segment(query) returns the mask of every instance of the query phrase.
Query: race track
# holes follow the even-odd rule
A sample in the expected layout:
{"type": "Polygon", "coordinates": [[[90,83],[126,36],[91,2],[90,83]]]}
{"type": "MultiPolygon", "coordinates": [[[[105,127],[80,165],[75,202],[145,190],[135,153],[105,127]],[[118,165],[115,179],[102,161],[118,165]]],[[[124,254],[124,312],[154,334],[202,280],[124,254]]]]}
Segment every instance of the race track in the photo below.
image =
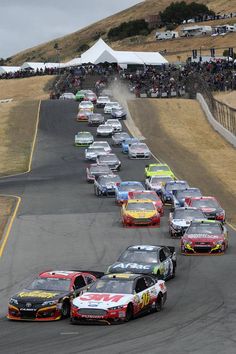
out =
{"type": "MultiPolygon", "coordinates": [[[[72,326],[67,320],[51,323],[11,322],[5,318],[9,297],[24,286],[39,272],[49,269],[84,269],[104,271],[109,264],[113,262],[124,248],[131,244],[141,243],[160,244],[179,246],[179,240],[170,240],[167,229],[168,210],[162,219],[160,228],[145,228],[123,229],[121,225],[119,209],[112,198],[98,198],[94,196],[92,185],[86,182],[85,173],[84,148],[74,148],[73,143],[74,135],[79,130],[88,130],[86,123],[76,123],[74,119],[77,112],[77,103],[64,101],[46,101],[42,103],[40,122],[32,172],[28,174],[0,180],[0,194],[14,194],[22,197],[22,202],[7,244],[0,262],[0,352],[5,354],[38,353],[90,353],[166,353],[170,354],[201,353],[235,353],[236,333],[236,284],[235,280],[236,258],[236,233],[230,229],[230,246],[225,256],[184,257],[180,255],[178,249],[178,265],[176,279],[167,282],[168,298],[165,308],[161,313],[147,315],[123,325],[109,326],[88,325],[72,326]]],[[[122,169],[120,175],[123,180],[133,179],[143,181],[145,161],[131,161],[120,152],[120,148],[113,148],[122,161],[122,169]]],[[[93,133],[96,128],[89,128],[93,133]]]]}

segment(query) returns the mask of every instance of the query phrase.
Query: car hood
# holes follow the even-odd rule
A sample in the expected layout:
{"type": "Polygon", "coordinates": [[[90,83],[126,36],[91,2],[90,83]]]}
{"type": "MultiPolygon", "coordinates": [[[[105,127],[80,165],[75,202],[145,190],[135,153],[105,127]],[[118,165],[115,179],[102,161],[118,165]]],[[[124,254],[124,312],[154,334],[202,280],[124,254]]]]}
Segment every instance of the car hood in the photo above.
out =
{"type": "Polygon", "coordinates": [[[157,264],[138,263],[132,262],[116,262],[109,267],[109,273],[118,273],[129,272],[134,273],[149,274],[154,272],[155,268],[158,268],[157,264]]]}
{"type": "Polygon", "coordinates": [[[57,291],[34,290],[30,290],[26,289],[22,291],[13,296],[13,298],[19,300],[17,301],[26,302],[37,302],[52,301],[58,299],[62,296],[63,296],[63,292],[57,291]]]}
{"type": "Polygon", "coordinates": [[[73,300],[73,304],[80,308],[90,308],[88,309],[95,308],[103,309],[105,310],[111,307],[119,306],[127,304],[128,302],[132,300],[133,296],[132,294],[107,293],[97,293],[87,292],[82,295],[78,297],[73,300]]]}
{"type": "Polygon", "coordinates": [[[173,218],[172,223],[177,226],[185,227],[189,226],[192,220],[193,219],[174,219],[173,218]]]}
{"type": "Polygon", "coordinates": [[[221,235],[217,235],[199,234],[185,234],[184,239],[189,240],[187,241],[198,242],[215,242],[223,240],[225,238],[221,235]]]}
{"type": "Polygon", "coordinates": [[[200,209],[205,213],[213,213],[219,211],[217,210],[219,209],[215,208],[201,207],[200,209]]]}
{"type": "Polygon", "coordinates": [[[156,215],[156,211],[126,211],[125,214],[126,216],[130,216],[134,218],[148,218],[156,215]]]}

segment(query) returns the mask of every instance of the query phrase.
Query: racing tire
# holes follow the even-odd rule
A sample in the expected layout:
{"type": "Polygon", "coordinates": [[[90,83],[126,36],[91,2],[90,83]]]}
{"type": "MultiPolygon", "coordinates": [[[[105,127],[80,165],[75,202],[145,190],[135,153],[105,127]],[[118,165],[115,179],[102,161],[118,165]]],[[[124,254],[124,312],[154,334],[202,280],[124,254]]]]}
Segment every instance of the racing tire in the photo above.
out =
{"type": "Polygon", "coordinates": [[[160,293],[157,298],[155,303],[154,312],[160,312],[163,308],[163,297],[160,293]]]}
{"type": "Polygon", "coordinates": [[[99,188],[95,188],[95,194],[97,197],[101,197],[101,192],[97,189],[99,188]]]}
{"type": "Polygon", "coordinates": [[[62,318],[66,318],[70,316],[70,305],[68,301],[64,301],[62,305],[61,311],[62,317],[62,318]]]}
{"type": "Polygon", "coordinates": [[[76,324],[76,320],[74,318],[70,318],[70,322],[73,326],[74,325],[76,324]]]}
{"type": "Polygon", "coordinates": [[[133,308],[132,304],[130,304],[127,306],[126,313],[124,320],[126,322],[130,321],[133,317],[133,308]]]}

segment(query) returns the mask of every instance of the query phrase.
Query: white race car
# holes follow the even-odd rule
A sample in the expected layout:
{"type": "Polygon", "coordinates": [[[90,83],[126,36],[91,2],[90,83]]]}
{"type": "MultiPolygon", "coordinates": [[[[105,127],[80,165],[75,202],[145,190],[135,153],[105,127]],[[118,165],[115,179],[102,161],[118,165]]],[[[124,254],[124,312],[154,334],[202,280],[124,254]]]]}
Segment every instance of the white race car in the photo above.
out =
{"type": "Polygon", "coordinates": [[[117,119],[108,119],[105,123],[105,125],[111,125],[113,127],[113,131],[116,132],[121,132],[122,130],[122,126],[119,120],[117,119]]]}
{"type": "Polygon", "coordinates": [[[92,145],[90,145],[90,147],[97,148],[104,148],[104,149],[107,153],[111,153],[112,150],[110,146],[107,141],[94,141],[92,145]]]}

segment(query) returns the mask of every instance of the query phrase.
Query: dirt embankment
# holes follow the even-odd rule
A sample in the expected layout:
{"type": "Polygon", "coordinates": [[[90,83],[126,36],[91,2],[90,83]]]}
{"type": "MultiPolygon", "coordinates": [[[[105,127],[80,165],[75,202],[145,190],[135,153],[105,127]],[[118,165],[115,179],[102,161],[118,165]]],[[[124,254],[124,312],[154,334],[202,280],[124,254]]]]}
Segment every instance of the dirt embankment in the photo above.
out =
{"type": "Polygon", "coordinates": [[[200,188],[204,195],[215,195],[227,212],[227,218],[229,222],[236,224],[236,217],[235,213],[236,207],[236,150],[217,133],[213,129],[207,121],[197,101],[192,100],[172,99],[136,99],[128,102],[130,111],[134,121],[145,137],[153,153],[159,158],[169,164],[179,178],[185,179],[189,182],[191,186],[196,186],[200,188]]]}

